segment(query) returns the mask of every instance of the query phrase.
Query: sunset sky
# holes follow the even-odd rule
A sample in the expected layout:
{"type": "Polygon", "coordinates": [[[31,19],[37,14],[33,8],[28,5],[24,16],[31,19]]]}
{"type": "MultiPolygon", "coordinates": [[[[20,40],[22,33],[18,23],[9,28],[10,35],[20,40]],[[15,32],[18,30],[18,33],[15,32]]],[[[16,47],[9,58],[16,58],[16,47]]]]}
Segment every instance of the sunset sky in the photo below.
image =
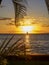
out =
{"type": "MultiPolygon", "coordinates": [[[[49,15],[48,14],[47,8],[44,0],[27,0],[28,3],[28,5],[27,5],[27,14],[30,20],[30,22],[29,22],[29,20],[25,21],[29,23],[32,23],[29,26],[32,26],[32,30],[31,30],[31,33],[49,33],[49,15]]],[[[3,0],[1,5],[3,6],[2,8],[0,7],[0,33],[24,33],[24,31],[23,30],[24,28],[22,29],[22,27],[19,26],[19,27],[17,27],[14,25],[14,17],[15,15],[14,15],[14,6],[13,6],[12,0],[3,0]],[[2,16],[3,18],[12,18],[10,20],[9,19],[6,19],[6,20],[1,20],[2,16]],[[21,28],[21,29],[20,29],[21,28]]],[[[26,28],[26,27],[25,27],[26,28]]],[[[28,28],[29,28],[29,27],[28,28]]]]}

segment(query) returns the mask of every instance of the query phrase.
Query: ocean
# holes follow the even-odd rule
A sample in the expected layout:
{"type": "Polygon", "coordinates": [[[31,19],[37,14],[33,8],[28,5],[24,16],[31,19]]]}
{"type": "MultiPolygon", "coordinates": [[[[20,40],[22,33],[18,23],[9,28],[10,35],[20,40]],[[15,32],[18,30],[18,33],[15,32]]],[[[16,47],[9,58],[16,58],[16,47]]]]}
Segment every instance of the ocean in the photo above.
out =
{"type": "Polygon", "coordinates": [[[41,54],[48,55],[49,53],[49,34],[0,34],[0,53],[5,53],[6,50],[6,54],[8,51],[8,54],[20,54],[20,55],[24,53],[25,51],[27,55],[28,54],[33,54],[31,55],[41,54]],[[9,51],[10,50],[12,51],[9,51]],[[16,53],[17,52],[19,53],[16,53]]]}

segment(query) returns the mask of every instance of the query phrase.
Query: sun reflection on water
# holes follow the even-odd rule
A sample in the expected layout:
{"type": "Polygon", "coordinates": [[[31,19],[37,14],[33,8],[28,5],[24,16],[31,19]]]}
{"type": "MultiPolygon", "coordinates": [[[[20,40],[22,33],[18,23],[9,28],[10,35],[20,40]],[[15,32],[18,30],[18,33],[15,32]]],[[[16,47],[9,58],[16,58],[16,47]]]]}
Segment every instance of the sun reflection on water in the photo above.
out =
{"type": "Polygon", "coordinates": [[[24,42],[25,46],[25,50],[26,54],[31,54],[31,47],[30,42],[30,38],[29,34],[26,34],[25,37],[25,44],[24,42]]]}

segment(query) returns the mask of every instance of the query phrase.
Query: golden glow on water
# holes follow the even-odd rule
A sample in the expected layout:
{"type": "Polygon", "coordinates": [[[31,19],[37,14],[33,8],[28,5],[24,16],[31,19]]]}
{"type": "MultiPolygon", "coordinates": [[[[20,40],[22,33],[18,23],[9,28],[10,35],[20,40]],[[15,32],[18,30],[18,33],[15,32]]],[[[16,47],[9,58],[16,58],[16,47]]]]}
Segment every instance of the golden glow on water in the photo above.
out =
{"type": "Polygon", "coordinates": [[[27,33],[26,38],[26,42],[29,43],[29,35],[27,33]]]}
{"type": "Polygon", "coordinates": [[[26,34],[25,37],[25,48],[26,54],[30,54],[31,53],[31,49],[30,38],[29,34],[26,34]]]}

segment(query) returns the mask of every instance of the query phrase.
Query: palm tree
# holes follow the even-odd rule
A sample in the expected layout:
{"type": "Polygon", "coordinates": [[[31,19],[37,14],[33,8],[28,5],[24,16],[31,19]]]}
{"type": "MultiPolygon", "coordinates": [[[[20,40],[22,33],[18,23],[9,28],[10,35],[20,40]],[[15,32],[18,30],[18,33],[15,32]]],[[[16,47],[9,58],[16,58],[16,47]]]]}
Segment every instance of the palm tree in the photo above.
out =
{"type": "Polygon", "coordinates": [[[15,25],[18,26],[19,24],[19,20],[24,18],[25,15],[26,17],[26,12],[27,8],[26,10],[26,4],[27,4],[26,0],[12,0],[14,4],[15,12],[15,25]]]}
{"type": "Polygon", "coordinates": [[[0,0],[0,5],[2,1],[3,0],[0,0]]]}
{"type": "Polygon", "coordinates": [[[49,13],[49,0],[45,0],[47,7],[49,13]]]}

